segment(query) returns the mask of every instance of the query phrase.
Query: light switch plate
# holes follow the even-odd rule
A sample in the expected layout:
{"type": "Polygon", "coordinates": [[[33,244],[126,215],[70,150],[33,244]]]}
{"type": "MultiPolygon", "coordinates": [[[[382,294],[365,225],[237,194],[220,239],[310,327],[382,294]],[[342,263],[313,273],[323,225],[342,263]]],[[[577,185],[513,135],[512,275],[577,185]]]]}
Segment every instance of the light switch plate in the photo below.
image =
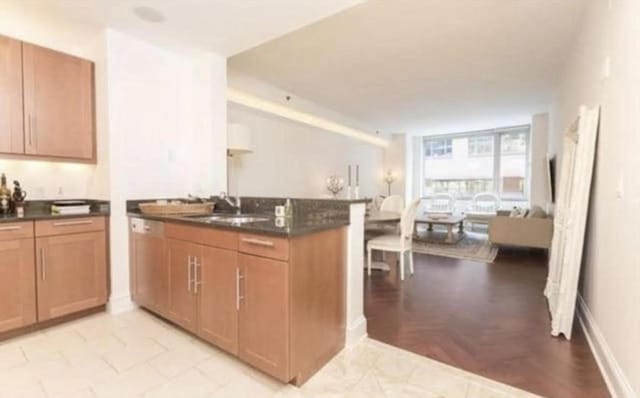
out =
{"type": "Polygon", "coordinates": [[[602,79],[605,80],[609,78],[611,73],[611,61],[609,56],[606,56],[603,62],[602,77],[602,79]]]}

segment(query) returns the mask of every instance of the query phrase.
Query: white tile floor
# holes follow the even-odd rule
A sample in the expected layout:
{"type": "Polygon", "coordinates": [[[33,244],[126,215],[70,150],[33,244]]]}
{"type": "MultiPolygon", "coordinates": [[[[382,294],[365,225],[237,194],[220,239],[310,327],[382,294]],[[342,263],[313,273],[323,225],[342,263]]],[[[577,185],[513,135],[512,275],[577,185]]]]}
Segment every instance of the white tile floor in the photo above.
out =
{"type": "Polygon", "coordinates": [[[42,397],[106,397],[110,398],[147,397],[193,398],[206,397],[250,398],[257,397],[415,397],[478,398],[535,397],[530,394],[369,339],[364,340],[355,348],[343,351],[301,388],[282,384],[258,372],[219,350],[140,310],[120,315],[99,314],[0,343],[0,398],[42,397]]]}

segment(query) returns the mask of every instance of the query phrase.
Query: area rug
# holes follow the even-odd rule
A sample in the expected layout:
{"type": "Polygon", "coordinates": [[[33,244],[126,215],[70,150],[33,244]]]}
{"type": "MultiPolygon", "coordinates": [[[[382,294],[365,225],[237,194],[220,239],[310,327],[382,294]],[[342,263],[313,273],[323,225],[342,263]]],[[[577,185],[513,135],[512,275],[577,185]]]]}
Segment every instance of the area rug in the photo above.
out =
{"type": "Polygon", "coordinates": [[[471,232],[466,232],[463,238],[455,244],[451,244],[430,242],[423,242],[417,239],[413,240],[413,252],[448,257],[452,258],[468,260],[486,263],[493,263],[498,253],[498,248],[492,246],[488,239],[487,235],[483,233],[471,232]]]}

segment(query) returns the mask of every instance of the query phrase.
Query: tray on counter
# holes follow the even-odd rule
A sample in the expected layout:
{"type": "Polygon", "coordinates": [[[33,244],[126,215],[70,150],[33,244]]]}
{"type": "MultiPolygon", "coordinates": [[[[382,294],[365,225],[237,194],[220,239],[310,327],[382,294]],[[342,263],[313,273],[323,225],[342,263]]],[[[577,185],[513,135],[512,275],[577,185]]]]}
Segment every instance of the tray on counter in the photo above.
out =
{"type": "Polygon", "coordinates": [[[163,203],[159,204],[159,203],[152,202],[150,203],[141,203],[138,205],[140,210],[143,214],[154,215],[185,215],[208,214],[213,212],[214,202],[196,203],[177,202],[163,203]]]}

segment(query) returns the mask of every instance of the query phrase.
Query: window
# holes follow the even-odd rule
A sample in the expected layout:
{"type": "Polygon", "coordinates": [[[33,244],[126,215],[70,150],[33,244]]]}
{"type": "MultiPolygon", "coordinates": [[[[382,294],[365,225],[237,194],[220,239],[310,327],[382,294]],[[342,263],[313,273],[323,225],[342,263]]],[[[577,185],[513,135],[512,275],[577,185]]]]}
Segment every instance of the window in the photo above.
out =
{"type": "Polygon", "coordinates": [[[510,133],[503,133],[501,136],[501,150],[502,154],[523,154],[527,151],[528,137],[528,133],[520,132],[514,132],[510,133]]]}
{"type": "Polygon", "coordinates": [[[428,158],[433,158],[450,157],[452,150],[452,139],[438,139],[434,140],[425,140],[425,156],[428,158]]]}
{"type": "Polygon", "coordinates": [[[485,135],[483,136],[474,136],[468,137],[468,152],[470,156],[491,156],[493,153],[494,139],[494,135],[485,135]]]}
{"type": "Polygon", "coordinates": [[[530,126],[522,126],[457,134],[446,136],[424,138],[423,178],[423,196],[428,197],[437,193],[451,193],[462,203],[471,199],[475,194],[483,192],[495,192],[500,196],[505,208],[522,204],[523,201],[528,201],[529,171],[529,142],[530,126]]]}
{"type": "Polygon", "coordinates": [[[500,191],[503,198],[512,199],[522,199],[526,197],[526,190],[528,170],[527,171],[528,155],[528,131],[526,132],[514,132],[504,133],[500,135],[500,143],[501,153],[499,165],[500,191]]]}

